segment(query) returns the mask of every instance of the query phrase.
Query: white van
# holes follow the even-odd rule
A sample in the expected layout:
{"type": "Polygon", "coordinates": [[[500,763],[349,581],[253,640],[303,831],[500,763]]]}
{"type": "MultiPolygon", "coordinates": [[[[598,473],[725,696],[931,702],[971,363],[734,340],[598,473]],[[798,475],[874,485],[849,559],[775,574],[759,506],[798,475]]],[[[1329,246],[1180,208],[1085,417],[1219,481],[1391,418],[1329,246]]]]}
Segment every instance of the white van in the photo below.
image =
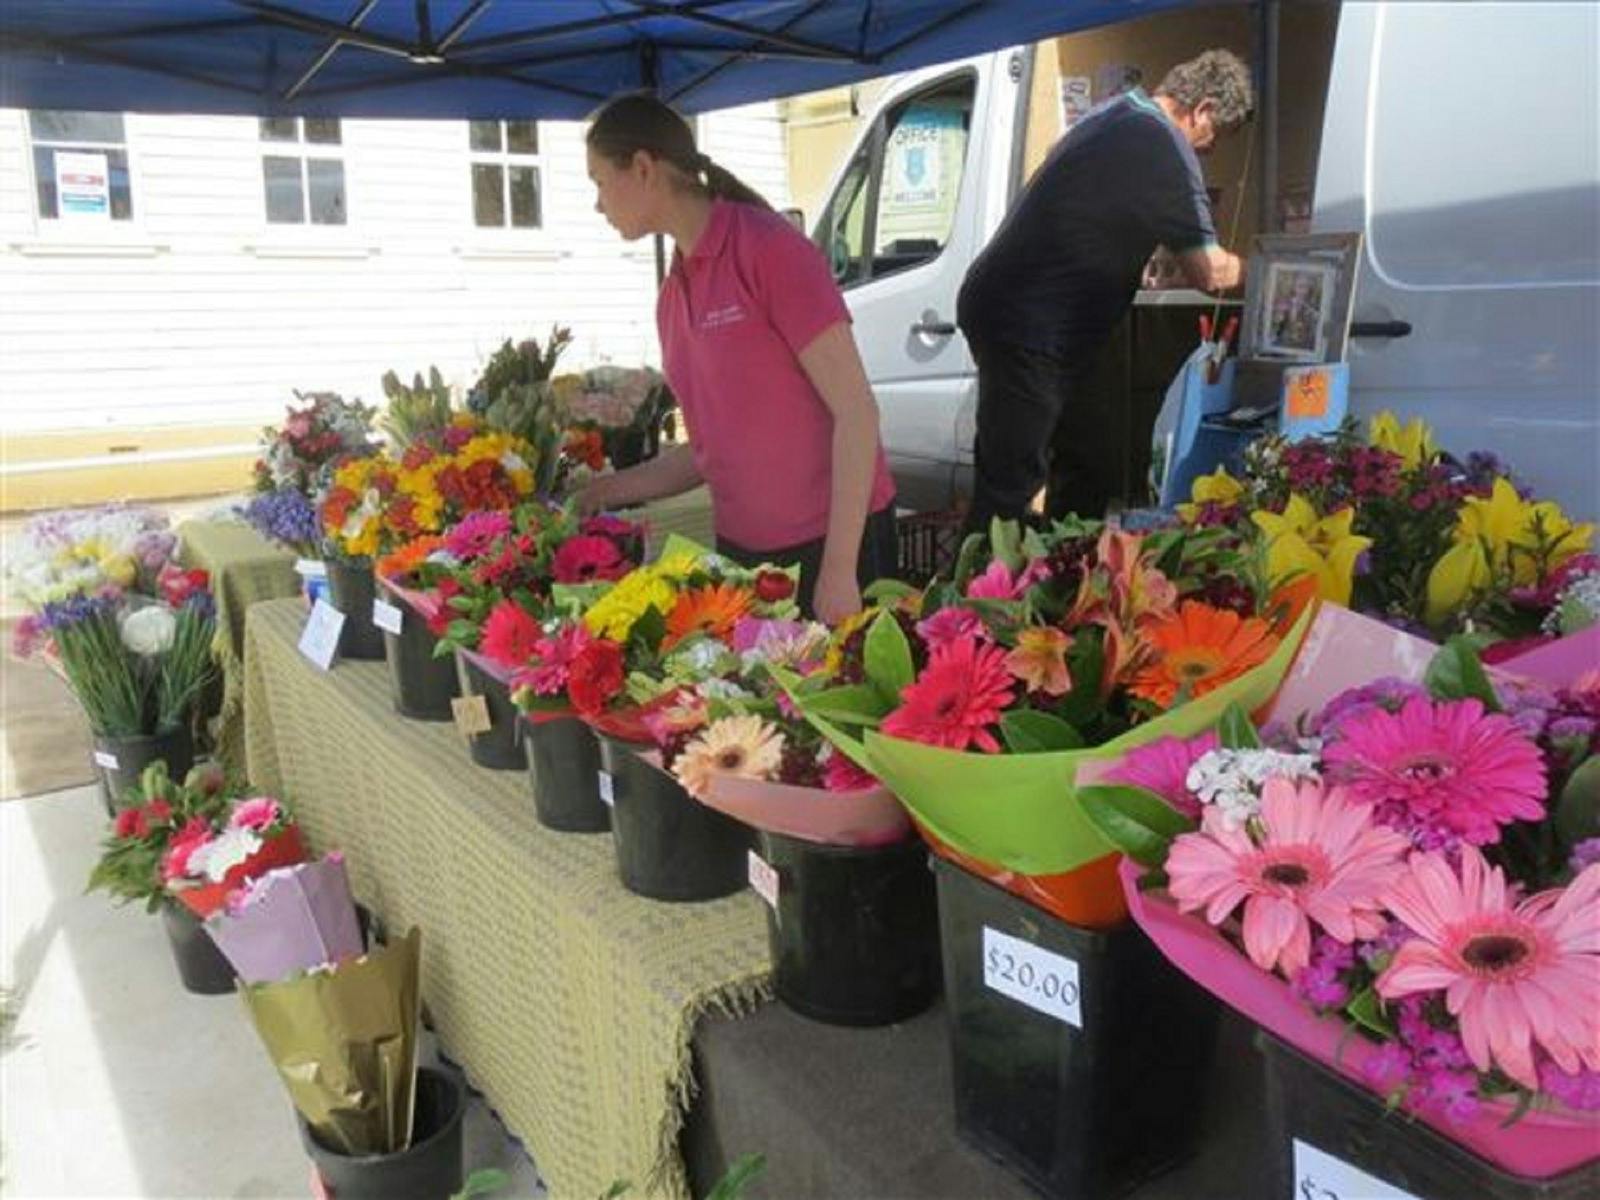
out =
{"type": "MultiPolygon", "coordinates": [[[[1350,3],[1325,12],[1327,89],[1296,110],[1278,109],[1286,135],[1304,125],[1314,167],[1314,231],[1363,230],[1351,353],[1352,405],[1363,415],[1385,408],[1427,419],[1450,451],[1493,450],[1539,491],[1587,518],[1600,514],[1600,7],[1590,3],[1350,3]]],[[[885,443],[906,507],[949,508],[970,485],[976,387],[974,363],[955,324],[955,296],[969,263],[996,229],[1036,155],[1041,123],[1060,125],[1056,95],[1035,86],[1036,47],[1021,47],[904,75],[890,84],[835,178],[813,230],[842,284],[882,413],[885,443]]],[[[1146,304],[1201,303],[1198,294],[1140,294],[1146,304]]]]}

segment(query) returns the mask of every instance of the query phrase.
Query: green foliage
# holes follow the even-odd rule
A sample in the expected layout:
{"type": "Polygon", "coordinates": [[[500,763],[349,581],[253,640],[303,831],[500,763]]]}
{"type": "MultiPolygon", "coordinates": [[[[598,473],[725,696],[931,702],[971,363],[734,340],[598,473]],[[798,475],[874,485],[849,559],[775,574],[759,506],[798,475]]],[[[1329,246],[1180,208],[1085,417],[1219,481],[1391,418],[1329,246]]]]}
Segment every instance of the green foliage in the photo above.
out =
{"type": "Polygon", "coordinates": [[[1381,1040],[1392,1040],[1395,1036],[1395,1028],[1384,1011],[1382,1002],[1372,986],[1368,986],[1355,994],[1345,1007],[1345,1011],[1357,1025],[1377,1035],[1381,1040]]]}
{"type": "Polygon", "coordinates": [[[1223,748],[1241,750],[1261,749],[1262,742],[1247,713],[1238,704],[1231,704],[1225,711],[1216,728],[1220,744],[1223,748]]]}
{"type": "Polygon", "coordinates": [[[1020,709],[1003,714],[1000,721],[1001,733],[1009,752],[1019,754],[1071,750],[1083,748],[1083,739],[1075,727],[1057,716],[1031,709],[1020,709]]]}
{"type": "Polygon", "coordinates": [[[1455,700],[1471,698],[1480,700],[1488,711],[1499,712],[1500,704],[1479,657],[1478,651],[1467,637],[1459,635],[1450,639],[1434,656],[1425,674],[1425,684],[1432,695],[1440,699],[1455,700]]]}
{"type": "Polygon", "coordinates": [[[864,642],[864,667],[868,681],[890,705],[898,703],[901,691],[914,681],[915,675],[910,645],[893,611],[885,609],[873,620],[864,642]]]}
{"type": "Polygon", "coordinates": [[[119,799],[119,808],[140,810],[143,816],[136,831],[120,838],[113,829],[102,842],[102,857],[91,872],[86,891],[104,890],[120,903],[141,900],[154,912],[166,894],[159,875],[160,862],[175,835],[193,817],[214,824],[229,810],[230,792],[219,769],[211,765],[193,767],[181,784],[171,780],[165,761],[158,760],[148,766],[140,776],[138,792],[119,799]],[[166,805],[165,814],[150,806],[166,805]]]}
{"type": "Polygon", "coordinates": [[[1194,822],[1173,809],[1160,797],[1142,788],[1125,786],[1093,785],[1078,788],[1077,795],[1083,811],[1109,841],[1141,865],[1157,868],[1164,864],[1172,839],[1195,828],[1194,822]]]}
{"type": "Polygon", "coordinates": [[[507,338],[490,359],[470,391],[490,402],[510,387],[547,381],[552,377],[556,364],[573,340],[570,328],[554,325],[542,348],[537,338],[529,338],[517,344],[507,338]]]}
{"type": "Polygon", "coordinates": [[[1600,835],[1600,756],[1589,758],[1570,776],[1562,790],[1556,804],[1554,816],[1555,829],[1568,855],[1577,843],[1600,835]]]}
{"type": "Polygon", "coordinates": [[[480,1197],[488,1196],[503,1189],[509,1185],[510,1177],[508,1173],[497,1168],[482,1168],[469,1173],[461,1189],[452,1195],[451,1200],[476,1200],[480,1197]]]}
{"type": "Polygon", "coordinates": [[[436,366],[430,366],[427,380],[418,372],[408,388],[392,369],[382,377],[382,386],[389,405],[379,423],[395,445],[397,453],[402,453],[412,442],[425,435],[446,428],[453,418],[450,390],[436,366]]]}

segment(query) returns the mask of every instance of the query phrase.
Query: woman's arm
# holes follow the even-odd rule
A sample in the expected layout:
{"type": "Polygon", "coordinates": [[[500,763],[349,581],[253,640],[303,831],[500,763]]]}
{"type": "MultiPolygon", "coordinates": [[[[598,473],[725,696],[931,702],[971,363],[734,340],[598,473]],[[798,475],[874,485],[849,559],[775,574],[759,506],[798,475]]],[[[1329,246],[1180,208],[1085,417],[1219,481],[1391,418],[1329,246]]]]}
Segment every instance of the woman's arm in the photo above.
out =
{"type": "Polygon", "coordinates": [[[862,608],[856,569],[872,491],[880,436],[878,409],[848,323],[838,322],[820,333],[799,354],[800,364],[833,416],[829,521],[814,601],[816,616],[825,623],[834,624],[862,608]]]}
{"type": "Polygon", "coordinates": [[[616,473],[597,477],[582,489],[577,498],[578,511],[584,515],[683,493],[700,484],[702,479],[689,445],[669,448],[652,460],[616,473]]]}

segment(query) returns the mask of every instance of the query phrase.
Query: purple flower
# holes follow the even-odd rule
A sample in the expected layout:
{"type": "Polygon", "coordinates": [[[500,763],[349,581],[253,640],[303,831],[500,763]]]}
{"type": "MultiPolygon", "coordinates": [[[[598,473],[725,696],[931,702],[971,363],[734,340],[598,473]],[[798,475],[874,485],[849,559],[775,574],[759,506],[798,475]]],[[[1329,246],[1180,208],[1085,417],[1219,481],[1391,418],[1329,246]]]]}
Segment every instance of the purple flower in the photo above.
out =
{"type": "Polygon", "coordinates": [[[318,543],[319,525],[315,507],[301,492],[292,488],[283,488],[256,496],[239,511],[252,526],[265,537],[297,550],[308,551],[318,543]]]}
{"type": "Polygon", "coordinates": [[[1297,973],[1292,983],[1293,990],[1312,1007],[1320,1011],[1331,1011],[1342,1007],[1350,1000],[1350,987],[1340,976],[1356,966],[1356,954],[1354,948],[1325,934],[1319,934],[1313,947],[1310,961],[1307,966],[1297,973]]]}
{"type": "Polygon", "coordinates": [[[1567,1107],[1579,1111],[1600,1111],[1600,1072],[1583,1068],[1574,1074],[1565,1073],[1553,1061],[1544,1061],[1539,1068],[1539,1079],[1542,1090],[1567,1107]]]}
{"type": "Polygon", "coordinates": [[[1368,1057],[1362,1067],[1362,1074],[1373,1087],[1383,1092],[1388,1092],[1405,1083],[1411,1068],[1410,1056],[1405,1047],[1395,1042],[1386,1042],[1368,1057]]]}
{"type": "Polygon", "coordinates": [[[1594,837],[1580,841],[1574,845],[1569,862],[1570,869],[1576,874],[1581,872],[1588,867],[1600,862],[1600,837],[1594,837]]]}
{"type": "Polygon", "coordinates": [[[1316,720],[1316,732],[1326,737],[1337,738],[1341,726],[1348,721],[1379,709],[1391,714],[1398,713],[1409,699],[1427,696],[1426,689],[1420,685],[1393,677],[1384,677],[1360,687],[1347,690],[1334,697],[1324,708],[1316,720]]]}
{"type": "Polygon", "coordinates": [[[1477,1075],[1470,1070],[1432,1070],[1424,1073],[1419,1083],[1414,1105],[1437,1113],[1453,1124],[1465,1124],[1476,1118],[1482,1108],[1477,1092],[1477,1075]]]}

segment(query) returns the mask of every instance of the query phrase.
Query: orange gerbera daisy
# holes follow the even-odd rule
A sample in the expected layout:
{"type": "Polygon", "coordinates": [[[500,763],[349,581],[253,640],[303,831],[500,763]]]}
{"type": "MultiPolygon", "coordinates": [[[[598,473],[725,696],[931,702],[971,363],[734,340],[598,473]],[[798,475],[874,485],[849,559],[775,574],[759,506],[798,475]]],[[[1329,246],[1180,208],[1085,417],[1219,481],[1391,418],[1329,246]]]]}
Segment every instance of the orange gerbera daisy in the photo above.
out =
{"type": "Polygon", "coordinates": [[[1134,678],[1130,687],[1132,694],[1168,709],[1181,702],[1208,693],[1266,661],[1280,641],[1268,622],[1192,601],[1184,601],[1175,614],[1150,625],[1144,635],[1154,654],[1134,678]]]}
{"type": "Polygon", "coordinates": [[[747,589],[727,584],[690,588],[680,594],[673,609],[667,618],[663,649],[669,649],[693,634],[704,633],[725,641],[731,637],[735,625],[740,618],[748,614],[752,604],[752,593],[747,589]]]}
{"type": "Polygon", "coordinates": [[[407,576],[432,553],[443,546],[443,538],[435,535],[426,535],[414,539],[376,561],[376,574],[381,577],[398,580],[407,576]]]}

